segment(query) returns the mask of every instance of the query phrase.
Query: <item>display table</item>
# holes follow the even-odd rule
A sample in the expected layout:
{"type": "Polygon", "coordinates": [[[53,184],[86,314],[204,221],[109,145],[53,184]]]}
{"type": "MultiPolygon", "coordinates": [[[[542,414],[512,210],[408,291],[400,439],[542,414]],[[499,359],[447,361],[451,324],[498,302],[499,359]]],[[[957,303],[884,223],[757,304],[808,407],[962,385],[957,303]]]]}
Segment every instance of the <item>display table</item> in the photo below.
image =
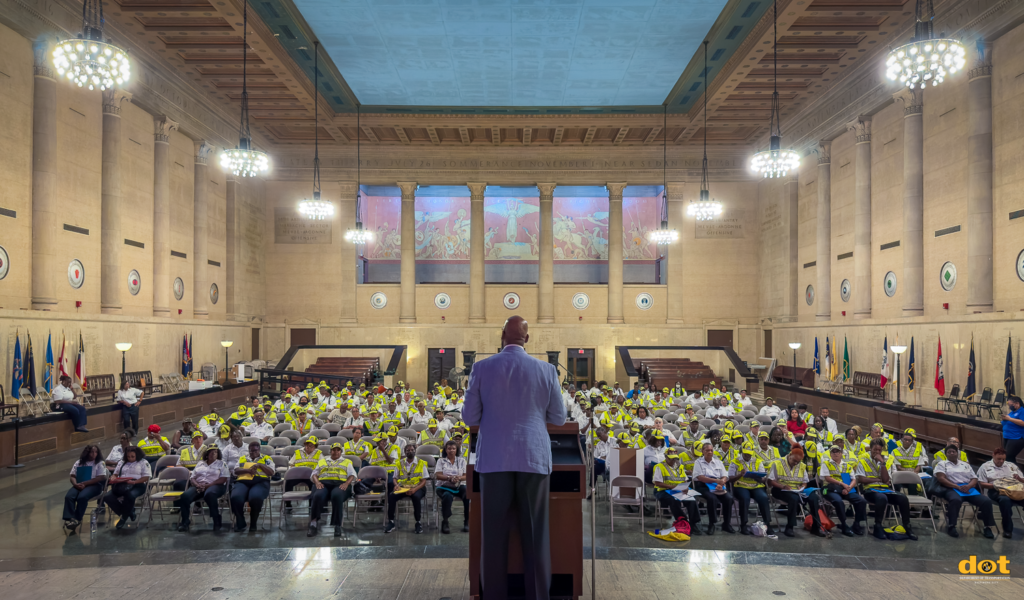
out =
{"type": "MultiPolygon", "coordinates": [[[[586,496],[586,468],[579,442],[579,427],[576,422],[564,425],[547,427],[552,443],[553,470],[550,481],[550,502],[549,535],[552,566],[552,581],[550,592],[552,598],[579,598],[583,592],[583,537],[582,502],[586,496]]],[[[479,479],[474,470],[477,427],[471,427],[471,452],[467,474],[467,491],[471,500],[469,569],[470,579],[470,595],[476,600],[482,599],[480,588],[481,520],[479,479]]],[[[521,546],[517,527],[512,525],[509,547],[509,598],[525,597],[521,546]]],[[[518,523],[513,517],[509,523],[518,523]]]]}

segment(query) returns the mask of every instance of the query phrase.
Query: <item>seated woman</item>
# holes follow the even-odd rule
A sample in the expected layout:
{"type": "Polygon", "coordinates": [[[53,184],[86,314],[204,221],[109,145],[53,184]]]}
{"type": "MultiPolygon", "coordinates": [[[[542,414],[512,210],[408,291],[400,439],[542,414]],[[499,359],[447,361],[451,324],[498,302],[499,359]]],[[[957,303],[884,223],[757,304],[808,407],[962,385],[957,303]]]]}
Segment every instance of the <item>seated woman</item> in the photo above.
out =
{"type": "Polygon", "coordinates": [[[709,522],[707,529],[707,535],[714,535],[717,514],[720,506],[723,523],[723,530],[729,533],[736,533],[730,522],[734,499],[727,487],[728,479],[728,468],[724,466],[721,460],[715,457],[713,444],[709,441],[702,443],[701,450],[702,456],[694,461],[693,471],[694,487],[706,499],[709,522]]]}
{"type": "Polygon", "coordinates": [[[444,455],[436,461],[434,476],[436,483],[436,492],[441,501],[441,512],[442,516],[441,533],[446,534],[450,533],[449,520],[452,514],[452,505],[455,498],[459,498],[463,502],[464,518],[463,532],[469,532],[469,516],[470,504],[465,485],[467,465],[467,460],[460,455],[460,443],[450,440],[444,445],[444,455]]]}
{"type": "Polygon", "coordinates": [[[767,474],[767,479],[771,489],[772,496],[786,504],[787,510],[787,525],[784,530],[784,534],[788,537],[795,537],[795,530],[800,503],[806,503],[813,523],[810,533],[815,536],[822,537],[827,536],[821,527],[819,512],[820,503],[818,494],[814,491],[804,496],[803,492],[809,481],[804,461],[804,450],[798,446],[793,446],[785,458],[773,462],[767,474]]]}
{"type": "MultiPolygon", "coordinates": [[[[191,444],[180,449],[177,462],[175,466],[182,467],[192,470],[202,461],[205,453],[202,435],[197,435],[191,437],[191,444]]],[[[182,492],[186,490],[188,483],[187,481],[178,481],[173,484],[173,490],[182,492]]]]}
{"type": "Polygon", "coordinates": [[[769,445],[776,448],[781,456],[787,456],[793,445],[790,440],[791,438],[787,438],[788,431],[783,426],[774,426],[769,433],[769,445]]]}
{"type": "Polygon", "coordinates": [[[664,461],[666,446],[666,442],[664,434],[657,432],[651,433],[650,442],[643,450],[644,462],[645,480],[648,484],[652,483],[652,473],[655,465],[664,461]]]}
{"type": "Polygon", "coordinates": [[[660,433],[665,437],[666,445],[674,445],[680,443],[672,433],[672,432],[664,428],[664,419],[660,417],[653,418],[654,424],[653,430],[660,433]]]}
{"type": "Polygon", "coordinates": [[[744,442],[739,455],[729,466],[729,478],[733,485],[733,494],[739,505],[739,514],[742,534],[751,536],[751,530],[748,523],[749,516],[749,504],[752,499],[757,505],[764,523],[768,525],[767,535],[775,535],[775,531],[771,524],[769,499],[765,490],[766,465],[757,455],[752,442],[744,442]]]}
{"type": "Polygon", "coordinates": [[[89,431],[86,427],[87,417],[86,408],[79,402],[75,399],[75,395],[72,386],[72,380],[70,376],[64,375],[59,378],[59,384],[54,389],[51,395],[51,401],[55,410],[68,414],[73,423],[74,431],[86,433],[89,431]]]}
{"type": "Polygon", "coordinates": [[[794,409],[789,411],[788,418],[785,424],[787,432],[793,436],[797,441],[801,441],[805,435],[808,427],[808,425],[800,416],[798,410],[794,409]]]}
{"type": "Polygon", "coordinates": [[[689,478],[679,461],[679,454],[673,449],[669,449],[665,454],[665,460],[654,468],[652,478],[656,491],[655,496],[661,506],[668,508],[673,517],[677,521],[684,519],[684,513],[689,523],[691,536],[704,534],[699,528],[700,520],[698,503],[694,500],[682,501],[669,492],[681,492],[685,493],[688,489],[689,478]]]}
{"type": "Polygon", "coordinates": [[[865,500],[875,506],[875,523],[872,534],[879,539],[887,539],[882,524],[888,505],[895,505],[900,515],[900,519],[908,537],[913,540],[918,539],[912,530],[908,497],[903,494],[895,492],[891,483],[891,476],[895,469],[895,458],[885,455],[886,441],[880,438],[871,439],[868,456],[861,455],[856,473],[857,482],[863,487],[865,500]]]}
{"type": "Polygon", "coordinates": [[[252,441],[248,447],[249,453],[241,457],[235,467],[234,474],[238,477],[232,485],[230,497],[231,510],[235,518],[234,532],[240,532],[246,530],[245,511],[245,505],[248,501],[250,509],[250,517],[249,532],[256,532],[258,519],[264,502],[269,495],[270,489],[269,481],[276,471],[272,457],[261,454],[261,444],[257,441],[252,441]]]}
{"type": "Polygon", "coordinates": [[[331,524],[334,528],[334,537],[340,537],[342,532],[343,512],[344,505],[351,494],[357,475],[350,459],[342,457],[343,447],[341,443],[336,442],[331,445],[329,458],[322,458],[312,473],[310,478],[313,484],[313,496],[311,502],[310,521],[307,533],[308,538],[317,534],[318,522],[329,499],[332,507],[331,524]]]}
{"type": "Polygon", "coordinates": [[[143,452],[138,448],[133,446],[124,450],[124,457],[115,468],[109,481],[111,488],[104,497],[104,502],[114,514],[120,517],[116,525],[116,529],[121,529],[127,525],[127,521],[137,519],[135,504],[137,498],[145,493],[147,485],[152,473],[150,465],[143,457],[143,452]]]}
{"type": "Polygon", "coordinates": [[[825,500],[832,504],[840,522],[842,534],[846,536],[863,535],[864,530],[860,523],[866,520],[866,500],[860,496],[856,488],[855,473],[859,463],[844,461],[843,452],[839,446],[830,446],[828,458],[822,462],[819,471],[819,475],[825,483],[825,500]],[[846,520],[846,509],[844,501],[850,502],[854,510],[854,522],[852,530],[846,520]]]}
{"type": "Polygon", "coordinates": [[[950,443],[944,450],[945,460],[941,460],[933,469],[938,485],[935,494],[947,501],[947,533],[952,537],[959,537],[956,526],[962,505],[965,501],[973,505],[979,511],[985,526],[983,534],[987,539],[995,539],[991,528],[995,526],[992,503],[989,497],[979,493],[976,487],[978,480],[972,467],[965,461],[961,460],[959,447],[950,443]]]}
{"type": "Polygon", "coordinates": [[[190,523],[192,504],[199,500],[203,501],[208,505],[213,524],[213,531],[220,531],[222,521],[218,503],[220,497],[224,495],[228,478],[228,469],[222,458],[221,451],[215,447],[208,447],[203,453],[201,461],[194,466],[190,479],[191,486],[186,489],[174,504],[179,508],[181,519],[178,529],[179,533],[188,531],[190,523]]]}
{"type": "Polygon", "coordinates": [[[978,470],[978,479],[980,487],[985,490],[989,498],[998,505],[1001,513],[1002,521],[1003,537],[1008,539],[1012,538],[1013,525],[1012,514],[1012,508],[1014,504],[1024,507],[1024,500],[1015,500],[1008,496],[999,493],[994,484],[1001,479],[1009,479],[1024,483],[1024,476],[1016,464],[1007,462],[1005,449],[998,448],[993,451],[991,460],[981,465],[978,470]]]}
{"type": "Polygon", "coordinates": [[[647,408],[643,406],[639,406],[636,411],[636,415],[632,422],[640,425],[645,429],[653,429],[655,426],[654,418],[651,417],[647,408]]]}
{"type": "Polygon", "coordinates": [[[79,458],[72,467],[70,473],[70,479],[72,487],[66,494],[64,501],[63,521],[65,529],[73,533],[82,520],[89,501],[99,495],[102,491],[104,481],[107,475],[107,471],[102,459],[99,447],[95,445],[87,445],[83,450],[79,458]]]}
{"type": "Polygon", "coordinates": [[[416,456],[416,448],[412,443],[404,447],[404,458],[397,464],[393,482],[389,487],[387,506],[388,512],[388,522],[385,528],[385,533],[391,533],[396,529],[395,518],[398,502],[403,499],[409,498],[413,506],[414,516],[416,522],[414,532],[418,534],[424,532],[421,522],[421,505],[422,499],[425,495],[425,487],[429,476],[427,463],[416,456]],[[397,494],[394,490],[400,490],[397,494]]]}
{"type": "Polygon", "coordinates": [[[131,442],[135,434],[134,430],[130,429],[125,429],[119,437],[119,444],[114,446],[108,454],[105,460],[108,470],[112,470],[123,458],[124,454],[124,450],[132,446],[131,442]]]}
{"type": "MultiPolygon", "coordinates": [[[[166,455],[171,448],[170,443],[167,438],[160,435],[161,429],[159,425],[153,424],[148,427],[146,436],[138,442],[137,446],[144,456],[145,460],[149,462],[151,468],[155,466],[156,462],[162,457],[166,455]]],[[[153,475],[159,475],[159,471],[156,471],[153,475]]]]}

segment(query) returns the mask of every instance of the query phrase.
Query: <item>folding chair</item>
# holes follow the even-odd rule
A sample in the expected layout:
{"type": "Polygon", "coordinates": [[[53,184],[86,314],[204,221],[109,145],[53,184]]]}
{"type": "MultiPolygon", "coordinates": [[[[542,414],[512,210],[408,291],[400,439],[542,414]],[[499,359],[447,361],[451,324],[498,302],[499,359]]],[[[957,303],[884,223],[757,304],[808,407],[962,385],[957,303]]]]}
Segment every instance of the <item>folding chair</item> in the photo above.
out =
{"type": "Polygon", "coordinates": [[[323,429],[330,433],[332,435],[337,435],[341,430],[341,425],[336,423],[324,423],[323,429]]]}
{"type": "Polygon", "coordinates": [[[293,430],[289,429],[280,433],[280,437],[288,438],[294,444],[298,442],[301,437],[298,431],[293,430]]]}
{"type": "MultiPolygon", "coordinates": [[[[352,515],[352,525],[355,527],[358,511],[360,506],[366,507],[371,505],[375,502],[382,502],[382,525],[386,525],[387,515],[387,492],[386,488],[381,492],[373,492],[366,494],[354,494],[352,497],[354,501],[354,505],[351,511],[352,515]]],[[[388,475],[386,468],[378,466],[365,466],[358,470],[357,479],[361,480],[370,479],[379,479],[386,482],[388,475]]]]}
{"type": "Polygon", "coordinates": [[[348,441],[352,440],[354,437],[353,431],[350,429],[346,429],[344,430],[339,430],[337,437],[341,437],[348,441]]]}
{"type": "Polygon", "coordinates": [[[306,483],[308,489],[302,490],[285,491],[281,494],[279,508],[279,528],[283,530],[283,524],[286,515],[284,504],[286,502],[293,502],[291,515],[295,516],[298,511],[305,509],[307,518],[310,516],[310,504],[313,491],[313,485],[311,479],[313,469],[306,467],[291,467],[283,475],[282,482],[286,484],[289,481],[297,481],[306,483]],[[301,501],[306,501],[304,506],[300,505],[301,501]]]}
{"type": "Polygon", "coordinates": [[[995,411],[1001,412],[1002,405],[1005,403],[1005,391],[1002,389],[998,390],[994,401],[991,400],[991,388],[985,388],[989,393],[989,398],[986,399],[985,395],[983,394],[982,402],[980,409],[987,410],[989,419],[997,419],[995,411]]]}
{"type": "Polygon", "coordinates": [[[960,384],[954,384],[951,389],[949,396],[944,398],[939,396],[938,401],[944,403],[943,410],[949,411],[952,406],[954,412],[960,413],[960,407],[966,404],[963,400],[959,398],[960,392],[960,384]]]}
{"type": "Polygon", "coordinates": [[[421,423],[417,423],[419,424],[413,424],[410,428],[418,433],[423,431],[427,429],[429,425],[421,423]]]}
{"type": "Polygon", "coordinates": [[[285,431],[291,430],[291,425],[288,423],[278,423],[274,428],[275,435],[279,435],[285,431]]]}
{"type": "Polygon", "coordinates": [[[268,441],[268,446],[278,452],[292,447],[292,441],[290,438],[281,436],[283,437],[275,437],[268,441]]]}
{"type": "Polygon", "coordinates": [[[642,531],[644,530],[644,507],[646,491],[644,479],[633,476],[617,476],[610,481],[608,491],[611,531],[614,531],[615,506],[632,506],[637,507],[639,516],[630,516],[618,515],[618,519],[638,520],[642,531]],[[612,492],[615,487],[636,490],[640,493],[634,498],[622,497],[615,497],[612,492]]]}
{"type": "MultiPolygon", "coordinates": [[[[173,492],[169,489],[153,492],[151,487],[147,493],[146,504],[149,508],[149,518],[146,525],[149,525],[152,521],[154,510],[154,504],[159,504],[161,517],[163,519],[163,504],[167,502],[175,502],[181,494],[176,492],[171,496],[167,495],[173,492]]],[[[174,484],[183,481],[188,481],[191,476],[191,472],[187,468],[174,466],[164,469],[161,473],[161,477],[153,487],[163,487],[172,488],[174,484]]]]}
{"type": "MultiPolygon", "coordinates": [[[[919,508],[923,512],[927,508],[933,527],[933,531],[938,532],[934,516],[934,503],[928,496],[922,479],[918,473],[911,471],[895,471],[891,477],[893,486],[904,485],[917,485],[921,491],[921,495],[913,494],[906,494],[911,508],[919,508]]],[[[892,514],[894,520],[897,516],[895,507],[890,504],[887,510],[892,508],[892,514]]]]}
{"type": "Polygon", "coordinates": [[[319,440],[327,439],[331,434],[327,430],[323,429],[314,429],[308,434],[315,437],[319,440]]]}

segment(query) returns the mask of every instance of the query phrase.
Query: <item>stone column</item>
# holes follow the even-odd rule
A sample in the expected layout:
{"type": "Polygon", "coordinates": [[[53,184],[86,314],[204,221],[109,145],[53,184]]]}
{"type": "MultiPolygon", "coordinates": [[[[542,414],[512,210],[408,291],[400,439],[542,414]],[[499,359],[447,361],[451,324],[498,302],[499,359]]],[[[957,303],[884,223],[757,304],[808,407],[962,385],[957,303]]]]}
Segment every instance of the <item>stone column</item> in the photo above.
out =
{"type": "MultiPolygon", "coordinates": [[[[343,239],[344,232],[355,229],[355,224],[358,219],[356,212],[356,201],[357,195],[360,191],[356,182],[352,181],[339,182],[339,199],[334,226],[336,239],[341,239],[340,264],[340,310],[339,323],[353,324],[357,322],[357,307],[356,300],[357,278],[356,244],[343,239]]],[[[322,199],[333,201],[329,194],[322,194],[322,199]]]]}
{"type": "Polygon", "coordinates": [[[57,263],[56,253],[58,226],[54,194],[57,159],[56,124],[56,83],[49,61],[48,44],[40,42],[35,45],[34,86],[33,93],[32,186],[32,263],[32,310],[57,310],[56,289],[57,273],[61,270],[57,263]]]}
{"type": "Polygon", "coordinates": [[[102,92],[103,114],[102,118],[101,229],[101,310],[102,314],[122,314],[121,291],[124,284],[124,274],[121,268],[121,256],[123,244],[121,209],[121,153],[122,149],[121,112],[121,102],[126,99],[131,101],[132,94],[120,89],[112,88],[102,92]]]}
{"type": "Polygon", "coordinates": [[[622,195],[627,183],[606,183],[609,196],[608,256],[608,314],[607,323],[612,324],[623,323],[623,230],[622,195]]]}
{"type": "Polygon", "coordinates": [[[923,91],[905,88],[893,96],[897,100],[902,101],[904,106],[904,163],[903,208],[903,278],[899,283],[903,291],[903,316],[923,316],[923,117],[923,91]]]}
{"type": "Polygon", "coordinates": [[[540,203],[539,222],[539,269],[538,292],[538,322],[543,323],[554,323],[553,276],[553,193],[556,187],[556,183],[538,183],[540,203]]]}
{"type": "Polygon", "coordinates": [[[855,133],[856,138],[855,153],[855,212],[854,235],[854,280],[852,284],[852,293],[854,300],[854,315],[856,319],[870,318],[872,313],[871,282],[871,153],[871,117],[863,116],[847,124],[847,128],[855,133]]]}
{"type": "Polygon", "coordinates": [[[799,190],[798,173],[799,169],[794,169],[783,184],[781,205],[788,225],[789,255],[789,281],[787,299],[788,317],[790,321],[794,322],[798,320],[799,303],[801,295],[799,288],[799,190]]]}
{"type": "Polygon", "coordinates": [[[667,257],[668,261],[666,270],[667,288],[667,323],[674,324],[684,323],[684,298],[683,265],[684,249],[683,240],[685,207],[684,198],[684,192],[685,184],[681,182],[676,183],[671,182],[667,183],[668,220],[669,229],[680,232],[679,240],[674,243],[668,245],[667,257]]]}
{"type": "Polygon", "coordinates": [[[153,315],[159,317],[170,317],[169,301],[171,284],[170,273],[170,222],[169,159],[169,131],[178,129],[178,123],[164,116],[155,118],[154,175],[154,214],[153,237],[153,315]]]}
{"type": "Polygon", "coordinates": [[[484,239],[485,235],[484,218],[484,196],[487,185],[483,183],[467,183],[471,196],[471,204],[470,225],[471,229],[470,250],[469,312],[469,322],[478,324],[486,322],[485,293],[485,248],[484,239]]]}
{"type": "Polygon", "coordinates": [[[415,182],[397,182],[402,194],[401,217],[401,284],[400,323],[416,323],[416,279],[415,256],[415,192],[418,186],[415,182]]]}
{"type": "Polygon", "coordinates": [[[208,302],[209,292],[208,269],[208,241],[207,237],[208,219],[208,181],[207,166],[213,147],[204,140],[194,141],[194,223],[193,256],[193,316],[197,319],[208,319],[208,302]]]}
{"type": "Polygon", "coordinates": [[[227,173],[225,179],[225,252],[223,288],[221,292],[225,305],[225,320],[235,320],[237,316],[237,299],[235,283],[237,252],[237,208],[238,196],[243,184],[233,174],[227,173]]]}
{"type": "Polygon", "coordinates": [[[990,48],[983,41],[979,41],[975,67],[969,71],[968,100],[968,221],[967,225],[968,257],[968,296],[966,308],[970,312],[993,312],[993,151],[992,126],[992,96],[990,48]]]}
{"type": "Polygon", "coordinates": [[[831,141],[820,141],[818,151],[817,192],[817,206],[816,267],[817,280],[815,297],[816,305],[816,321],[829,321],[831,317],[831,158],[831,141]]]}

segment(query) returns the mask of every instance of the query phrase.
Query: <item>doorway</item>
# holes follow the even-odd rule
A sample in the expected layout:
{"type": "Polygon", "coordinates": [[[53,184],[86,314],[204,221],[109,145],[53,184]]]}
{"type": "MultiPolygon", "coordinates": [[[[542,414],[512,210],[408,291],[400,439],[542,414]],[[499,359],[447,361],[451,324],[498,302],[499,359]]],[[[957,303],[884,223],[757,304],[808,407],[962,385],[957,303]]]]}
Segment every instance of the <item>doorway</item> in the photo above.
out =
{"type": "Polygon", "coordinates": [[[768,358],[773,358],[772,341],[772,330],[764,330],[764,347],[762,356],[768,358]]]}
{"type": "Polygon", "coordinates": [[[567,348],[567,362],[566,366],[569,373],[575,376],[576,384],[577,390],[582,383],[586,383],[591,388],[595,383],[594,378],[596,351],[592,348],[567,348]]]}
{"type": "Polygon", "coordinates": [[[434,383],[440,383],[442,379],[448,379],[448,375],[452,369],[456,367],[456,352],[455,348],[429,348],[428,353],[428,390],[434,390],[434,383]]]}
{"type": "Polygon", "coordinates": [[[308,329],[291,329],[290,334],[290,340],[291,346],[316,346],[316,329],[310,328],[308,329]]]}
{"type": "Polygon", "coordinates": [[[733,330],[707,330],[707,345],[714,347],[722,347],[733,348],[733,330]]]}
{"type": "Polygon", "coordinates": [[[251,360],[255,360],[259,359],[260,349],[260,328],[253,328],[251,331],[251,360]]]}

